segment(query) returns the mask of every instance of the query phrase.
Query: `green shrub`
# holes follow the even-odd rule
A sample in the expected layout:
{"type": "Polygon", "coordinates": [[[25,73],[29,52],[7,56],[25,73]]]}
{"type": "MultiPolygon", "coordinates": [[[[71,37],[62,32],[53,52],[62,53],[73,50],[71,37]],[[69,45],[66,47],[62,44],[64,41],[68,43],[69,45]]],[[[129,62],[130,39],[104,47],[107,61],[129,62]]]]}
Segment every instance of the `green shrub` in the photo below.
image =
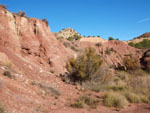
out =
{"type": "Polygon", "coordinates": [[[111,55],[111,52],[114,51],[113,48],[109,48],[107,47],[105,51],[105,54],[110,55],[111,55]]]}
{"type": "Polygon", "coordinates": [[[83,108],[84,107],[83,103],[84,102],[80,100],[76,100],[75,102],[71,104],[71,107],[76,108],[83,108]]]}
{"type": "Polygon", "coordinates": [[[81,39],[81,36],[77,34],[74,35],[69,37],[68,36],[67,40],[72,41],[81,39]]]}
{"type": "Polygon", "coordinates": [[[4,70],[3,75],[9,77],[7,78],[12,78],[12,75],[10,71],[5,71],[4,70]]]}
{"type": "Polygon", "coordinates": [[[146,39],[145,39],[140,42],[135,44],[135,47],[138,48],[150,48],[150,40],[146,39]]]}
{"type": "Polygon", "coordinates": [[[95,50],[91,48],[87,48],[89,49],[86,49],[84,53],[80,56],[79,55],[76,59],[74,58],[69,59],[66,64],[66,68],[69,73],[69,77],[75,82],[80,82],[88,80],[90,80],[93,75],[97,72],[100,67],[102,63],[102,60],[100,56],[96,54],[95,50]]]}
{"type": "Polygon", "coordinates": [[[104,96],[104,104],[109,107],[113,107],[122,108],[128,105],[128,102],[124,96],[119,94],[120,93],[108,92],[110,93],[105,93],[104,96]]]}
{"type": "Polygon", "coordinates": [[[100,43],[96,43],[96,45],[98,48],[103,45],[100,43]]]}
{"type": "Polygon", "coordinates": [[[142,48],[146,48],[144,49],[150,48],[150,40],[146,39],[145,39],[140,42],[135,44],[131,42],[128,44],[133,47],[140,48],[141,49],[142,48]]]}
{"type": "Polygon", "coordinates": [[[68,37],[67,40],[72,41],[75,39],[72,37],[68,37]]]}
{"type": "Polygon", "coordinates": [[[133,42],[131,42],[129,43],[127,44],[133,47],[135,47],[135,44],[133,42]]]}
{"type": "Polygon", "coordinates": [[[114,38],[113,37],[109,37],[108,41],[109,40],[114,40],[114,38]]]}
{"type": "Polygon", "coordinates": [[[21,11],[20,10],[17,14],[18,16],[25,17],[26,15],[26,13],[21,11]]]}
{"type": "Polygon", "coordinates": [[[72,37],[76,40],[82,39],[81,38],[81,36],[76,34],[72,37]]]}

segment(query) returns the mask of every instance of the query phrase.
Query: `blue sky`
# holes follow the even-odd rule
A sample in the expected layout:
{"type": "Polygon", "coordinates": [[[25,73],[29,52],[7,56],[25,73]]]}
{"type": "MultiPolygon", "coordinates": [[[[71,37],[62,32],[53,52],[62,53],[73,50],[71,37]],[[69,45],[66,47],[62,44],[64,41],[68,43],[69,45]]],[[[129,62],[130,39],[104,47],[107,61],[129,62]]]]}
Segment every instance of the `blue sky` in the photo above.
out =
{"type": "Polygon", "coordinates": [[[150,0],[0,0],[0,3],[6,5],[8,10],[12,11],[13,12],[18,12],[19,10],[24,11],[26,12],[27,16],[32,17],[41,18],[39,19],[45,18],[49,21],[49,25],[51,29],[52,32],[57,32],[64,28],[70,27],[74,29],[80,33],[80,34],[88,36],[88,35],[95,36],[99,35],[104,38],[107,39],[111,36],[115,38],[119,38],[121,40],[128,40],[138,36],[146,32],[150,32],[150,0]]]}

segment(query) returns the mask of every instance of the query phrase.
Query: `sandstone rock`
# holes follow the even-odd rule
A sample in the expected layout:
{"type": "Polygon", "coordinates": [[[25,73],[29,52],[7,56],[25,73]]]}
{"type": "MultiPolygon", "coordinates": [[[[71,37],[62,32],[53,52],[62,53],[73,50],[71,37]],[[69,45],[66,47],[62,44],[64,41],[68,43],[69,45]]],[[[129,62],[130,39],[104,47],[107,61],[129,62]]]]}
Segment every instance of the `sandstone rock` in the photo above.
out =
{"type": "Polygon", "coordinates": [[[78,32],[71,28],[67,28],[65,29],[64,29],[60,31],[55,33],[56,37],[61,37],[66,39],[70,37],[74,37],[72,36],[77,35],[81,37],[82,37],[78,32]]]}
{"type": "Polygon", "coordinates": [[[134,56],[132,57],[135,57],[139,59],[141,58],[142,52],[141,50],[130,46],[129,45],[124,43],[124,42],[117,40],[113,40],[102,44],[102,46],[96,46],[96,43],[89,42],[81,43],[80,46],[82,48],[86,48],[90,47],[95,48],[97,53],[105,60],[108,65],[114,68],[123,67],[124,67],[123,62],[124,57],[131,54],[134,56]]]}
{"type": "Polygon", "coordinates": [[[5,53],[0,52],[0,64],[7,66],[11,66],[12,64],[12,62],[10,61],[5,53]]]}
{"type": "Polygon", "coordinates": [[[102,44],[107,42],[108,41],[104,39],[99,37],[90,37],[86,38],[82,38],[80,39],[80,43],[86,42],[97,43],[101,43],[102,44]]]}
{"type": "Polygon", "coordinates": [[[66,48],[61,44],[51,32],[49,27],[46,24],[46,23],[38,19],[25,17],[22,17],[10,12],[5,9],[0,7],[0,45],[12,51],[17,55],[28,61],[32,63],[40,66],[48,70],[52,67],[54,68],[56,73],[63,73],[64,71],[65,62],[70,55],[70,54],[66,48]]]}

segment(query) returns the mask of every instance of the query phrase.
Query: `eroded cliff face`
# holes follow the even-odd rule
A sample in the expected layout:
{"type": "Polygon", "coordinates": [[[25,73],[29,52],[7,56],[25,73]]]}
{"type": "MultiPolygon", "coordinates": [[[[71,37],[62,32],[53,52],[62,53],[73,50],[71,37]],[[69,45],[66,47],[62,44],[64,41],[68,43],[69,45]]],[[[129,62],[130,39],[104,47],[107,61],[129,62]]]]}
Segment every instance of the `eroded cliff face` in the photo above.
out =
{"type": "Polygon", "coordinates": [[[0,8],[0,45],[12,51],[17,55],[21,57],[22,57],[22,59],[29,61],[29,62],[43,67],[46,69],[53,70],[57,73],[63,73],[64,71],[65,62],[70,55],[70,54],[66,48],[59,42],[57,40],[54,35],[50,32],[50,28],[46,25],[46,23],[38,19],[34,18],[22,17],[10,12],[7,10],[1,7],[0,8]]]}
{"type": "MultiPolygon", "coordinates": [[[[125,56],[129,56],[132,55],[136,58],[139,59],[143,56],[142,55],[143,51],[139,49],[132,47],[127,44],[124,43],[124,42],[117,40],[111,40],[113,41],[109,41],[105,43],[101,43],[100,45],[97,45],[97,43],[88,43],[90,42],[82,43],[80,44],[81,48],[84,48],[91,47],[95,48],[96,52],[101,56],[102,56],[102,57],[107,64],[114,68],[117,68],[124,67],[124,65],[123,60],[125,56]]],[[[140,64],[140,59],[139,61],[140,64]]]]}

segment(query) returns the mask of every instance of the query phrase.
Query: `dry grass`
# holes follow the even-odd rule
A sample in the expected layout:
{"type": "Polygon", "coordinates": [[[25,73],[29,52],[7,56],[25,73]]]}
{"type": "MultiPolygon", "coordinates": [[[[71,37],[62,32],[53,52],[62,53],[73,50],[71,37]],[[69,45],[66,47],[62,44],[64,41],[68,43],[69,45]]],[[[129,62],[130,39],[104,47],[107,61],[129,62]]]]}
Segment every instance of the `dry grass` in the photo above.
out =
{"type": "Polygon", "coordinates": [[[112,107],[123,108],[129,104],[125,97],[122,95],[118,93],[112,92],[107,92],[106,94],[105,92],[104,99],[104,104],[109,107],[112,107]]]}
{"type": "Polygon", "coordinates": [[[4,64],[7,68],[11,69],[12,67],[12,62],[10,61],[6,61],[8,62],[4,62],[6,63],[4,64]]]}
{"type": "Polygon", "coordinates": [[[49,94],[50,92],[51,96],[55,96],[53,97],[57,98],[61,95],[59,91],[56,89],[48,85],[40,84],[38,84],[40,88],[41,88],[45,91],[45,95],[49,94]]]}
{"type": "Polygon", "coordinates": [[[134,75],[133,78],[132,76],[128,82],[128,86],[134,93],[139,94],[149,95],[150,89],[150,76],[146,76],[140,77],[142,76],[137,76],[135,77],[134,75]]]}
{"type": "Polygon", "coordinates": [[[108,86],[110,85],[104,87],[106,88],[104,89],[109,90],[118,91],[122,91],[126,89],[126,87],[124,86],[118,85],[108,86]]]}
{"type": "Polygon", "coordinates": [[[137,95],[129,91],[127,92],[125,92],[125,96],[127,100],[131,103],[139,103],[140,101],[140,96],[137,95]]]}
{"type": "Polygon", "coordinates": [[[91,108],[95,109],[97,106],[99,102],[100,101],[92,97],[86,95],[84,96],[79,97],[79,99],[75,100],[75,102],[71,104],[71,107],[78,108],[82,108],[87,105],[88,106],[91,108]]]}
{"type": "Polygon", "coordinates": [[[144,71],[142,70],[137,70],[135,73],[133,70],[132,74],[130,71],[129,73],[127,72],[121,71],[117,72],[113,79],[106,84],[108,85],[105,85],[105,90],[106,92],[104,98],[104,103],[106,106],[113,107],[122,107],[127,105],[127,102],[132,103],[150,103],[150,94],[149,96],[150,88],[150,75],[144,71]]]}
{"type": "Polygon", "coordinates": [[[79,100],[76,100],[75,102],[71,104],[71,107],[76,108],[83,108],[84,106],[84,105],[83,101],[79,100]]]}
{"type": "Polygon", "coordinates": [[[61,94],[59,90],[49,85],[44,84],[40,83],[37,82],[33,80],[32,82],[31,80],[31,85],[34,85],[39,87],[44,90],[45,97],[46,96],[50,94],[52,96],[53,96],[57,99],[61,94]]]}

